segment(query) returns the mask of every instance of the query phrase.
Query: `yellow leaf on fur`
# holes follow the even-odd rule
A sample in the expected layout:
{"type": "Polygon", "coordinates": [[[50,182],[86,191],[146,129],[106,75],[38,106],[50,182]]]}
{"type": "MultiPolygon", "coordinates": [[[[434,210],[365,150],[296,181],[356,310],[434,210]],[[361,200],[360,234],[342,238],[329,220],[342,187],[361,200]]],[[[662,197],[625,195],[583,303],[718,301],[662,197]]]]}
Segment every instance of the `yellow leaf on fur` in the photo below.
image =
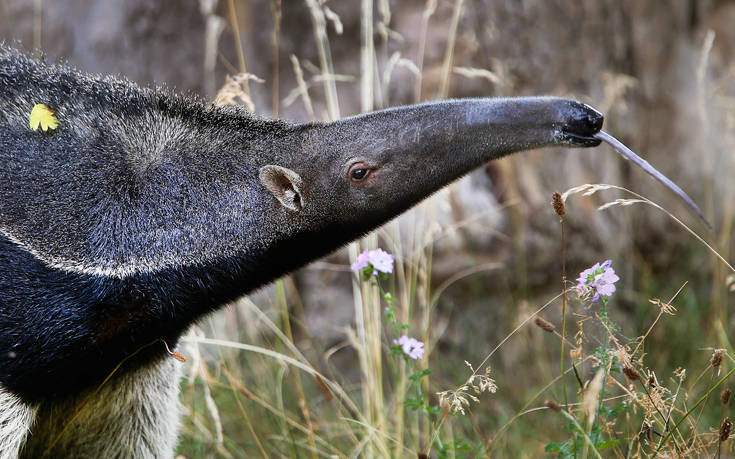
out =
{"type": "Polygon", "coordinates": [[[48,129],[55,130],[58,126],[58,119],[54,116],[54,112],[44,104],[36,104],[33,108],[30,115],[29,126],[33,131],[37,131],[40,127],[45,133],[48,129]]]}

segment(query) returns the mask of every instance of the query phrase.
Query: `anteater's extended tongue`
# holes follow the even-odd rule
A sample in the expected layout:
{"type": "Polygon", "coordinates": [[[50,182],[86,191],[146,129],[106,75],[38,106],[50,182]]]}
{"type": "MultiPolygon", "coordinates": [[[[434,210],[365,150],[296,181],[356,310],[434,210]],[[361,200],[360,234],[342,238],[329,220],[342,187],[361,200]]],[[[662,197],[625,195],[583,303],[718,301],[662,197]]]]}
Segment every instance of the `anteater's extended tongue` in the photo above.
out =
{"type": "Polygon", "coordinates": [[[677,185],[653,167],[647,161],[640,157],[618,140],[604,131],[600,131],[593,136],[607,143],[626,159],[631,161],[675,193],[687,203],[705,223],[711,230],[712,227],[699,208],[691,198],[677,185]]]}

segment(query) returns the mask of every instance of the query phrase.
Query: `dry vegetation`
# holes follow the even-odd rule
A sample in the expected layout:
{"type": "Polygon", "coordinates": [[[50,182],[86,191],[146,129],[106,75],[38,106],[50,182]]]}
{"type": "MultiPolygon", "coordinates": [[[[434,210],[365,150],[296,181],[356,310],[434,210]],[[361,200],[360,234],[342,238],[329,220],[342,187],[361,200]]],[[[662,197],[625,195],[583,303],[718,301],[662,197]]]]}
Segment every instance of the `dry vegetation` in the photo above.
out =
{"type": "MultiPolygon", "coordinates": [[[[246,299],[226,314],[247,325],[237,331],[211,322],[186,340],[193,356],[207,348],[207,364],[198,359],[184,394],[190,413],[181,453],[190,456],[204,455],[214,445],[224,456],[451,457],[536,457],[544,453],[568,457],[706,457],[731,454],[728,377],[733,373],[726,298],[735,272],[727,262],[732,213],[714,190],[722,180],[711,174],[713,160],[730,170],[731,160],[708,140],[710,128],[732,117],[731,108],[720,106],[720,93],[728,84],[708,81],[713,34],[703,35],[695,66],[680,69],[691,74],[697,102],[697,124],[706,132],[691,132],[705,165],[690,173],[705,178],[701,191],[709,215],[717,219],[716,233],[688,226],[653,200],[613,185],[585,185],[568,190],[564,217],[554,217],[550,206],[535,220],[516,208],[528,202],[528,177],[518,171],[520,163],[498,165],[511,217],[503,245],[522,252],[504,260],[479,256],[460,269],[436,275],[434,263],[447,254],[441,241],[469,227],[490,239],[499,229],[483,228],[483,214],[447,223],[441,218],[442,206],[453,204],[451,197],[439,196],[348,249],[352,262],[360,250],[379,246],[396,255],[395,272],[380,281],[364,281],[352,274],[352,304],[334,304],[334,309],[352,306],[355,320],[341,331],[345,339],[331,342],[305,326],[300,287],[291,279],[281,280],[257,305],[246,299]],[[617,293],[603,305],[578,296],[565,266],[583,267],[611,257],[622,271],[617,293]],[[424,358],[414,361],[397,352],[391,341],[404,332],[426,343],[424,358]],[[536,265],[524,238],[538,231],[551,235],[543,244],[549,256],[536,265]],[[680,234],[650,247],[635,246],[659,233],[652,224],[680,234]],[[646,258],[655,250],[681,255],[666,257],[666,268],[646,258]],[[544,281],[530,279],[546,266],[551,269],[544,281]],[[608,216],[594,216],[595,207],[608,216]],[[552,294],[555,284],[565,291],[552,294]]],[[[302,103],[308,116],[332,120],[340,115],[336,80],[359,85],[362,111],[386,105],[393,85],[413,81],[415,100],[451,95],[452,82],[479,79],[496,86],[496,93],[515,95],[500,62],[492,69],[454,65],[457,42],[472,40],[458,25],[467,9],[462,0],[440,4],[449,11],[441,63],[426,64],[423,53],[437,2],[427,1],[419,22],[417,56],[385,52],[397,32],[390,30],[390,3],[377,1],[378,18],[362,9],[361,79],[335,74],[326,29],[342,24],[328,4],[307,1],[318,48],[318,65],[290,56],[297,83],[284,102],[302,103]],[[396,69],[404,70],[397,83],[396,69]]],[[[626,73],[600,72],[601,94],[585,98],[609,114],[608,130],[632,131],[621,117],[642,82],[626,73]]],[[[571,177],[592,176],[572,166],[571,177]]],[[[313,269],[340,269],[339,265],[322,263],[313,269]]],[[[659,196],[661,189],[644,188],[646,196],[659,196]]],[[[596,167],[617,169],[610,161],[596,167]]],[[[535,157],[529,163],[546,167],[535,157]]],[[[730,132],[720,132],[731,143],[730,132]]]]}

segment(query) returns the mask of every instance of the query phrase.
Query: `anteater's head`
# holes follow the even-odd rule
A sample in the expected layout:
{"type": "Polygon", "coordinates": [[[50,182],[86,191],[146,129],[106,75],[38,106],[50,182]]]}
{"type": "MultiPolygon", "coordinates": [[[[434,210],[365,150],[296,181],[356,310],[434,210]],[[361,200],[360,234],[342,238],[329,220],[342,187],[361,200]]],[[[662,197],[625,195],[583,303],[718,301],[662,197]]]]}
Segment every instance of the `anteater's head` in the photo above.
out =
{"type": "Polygon", "coordinates": [[[260,168],[260,180],[279,203],[283,225],[296,227],[307,225],[311,232],[321,225],[341,227],[346,238],[354,237],[387,221],[442,187],[489,161],[517,151],[553,145],[576,147],[596,146],[601,142],[593,136],[602,128],[603,116],[587,105],[575,101],[555,98],[511,98],[507,99],[471,99],[447,101],[390,109],[344,119],[334,123],[303,126],[295,131],[294,154],[288,155],[289,163],[267,165],[260,168]]]}

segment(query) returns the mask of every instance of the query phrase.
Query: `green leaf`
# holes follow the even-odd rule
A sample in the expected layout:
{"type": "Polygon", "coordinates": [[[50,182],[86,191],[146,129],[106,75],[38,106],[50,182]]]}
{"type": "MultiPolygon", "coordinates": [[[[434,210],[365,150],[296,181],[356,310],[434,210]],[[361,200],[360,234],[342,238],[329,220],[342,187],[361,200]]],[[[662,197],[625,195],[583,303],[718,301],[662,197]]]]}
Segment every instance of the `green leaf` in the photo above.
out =
{"type": "Polygon", "coordinates": [[[610,448],[616,446],[621,443],[620,442],[620,441],[616,439],[611,439],[611,440],[600,442],[595,444],[595,446],[598,451],[610,448]]]}
{"type": "Polygon", "coordinates": [[[418,410],[424,406],[424,403],[423,398],[419,397],[415,398],[406,398],[404,401],[404,406],[410,408],[414,410],[418,410]]]}
{"type": "Polygon", "coordinates": [[[415,382],[419,381],[422,377],[427,376],[431,374],[431,370],[427,368],[419,372],[411,374],[409,377],[410,380],[415,382]]]}
{"type": "Polygon", "coordinates": [[[549,442],[545,447],[544,451],[546,452],[550,452],[554,453],[556,452],[560,452],[566,443],[567,442],[549,442]]]}

